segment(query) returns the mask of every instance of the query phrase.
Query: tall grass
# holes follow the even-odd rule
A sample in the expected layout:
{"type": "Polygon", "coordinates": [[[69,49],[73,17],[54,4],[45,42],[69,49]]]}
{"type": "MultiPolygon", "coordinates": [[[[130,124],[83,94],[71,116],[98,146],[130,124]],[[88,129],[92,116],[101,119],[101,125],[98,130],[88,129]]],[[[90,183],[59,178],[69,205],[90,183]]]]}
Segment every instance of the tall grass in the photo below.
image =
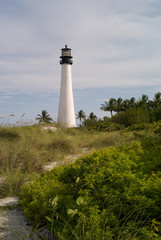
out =
{"type": "Polygon", "coordinates": [[[79,154],[81,154],[83,149],[90,152],[91,151],[103,148],[110,146],[117,146],[123,144],[128,144],[134,140],[134,136],[130,133],[116,132],[94,132],[82,131],[81,129],[77,128],[70,129],[58,127],[56,131],[47,130],[43,130],[42,126],[37,124],[33,126],[28,126],[0,127],[0,179],[6,179],[0,185],[0,197],[5,196],[13,196],[18,194],[19,190],[24,183],[26,181],[34,174],[42,173],[44,165],[50,162],[59,162],[60,165],[65,159],[68,155],[73,156],[79,154]]]}

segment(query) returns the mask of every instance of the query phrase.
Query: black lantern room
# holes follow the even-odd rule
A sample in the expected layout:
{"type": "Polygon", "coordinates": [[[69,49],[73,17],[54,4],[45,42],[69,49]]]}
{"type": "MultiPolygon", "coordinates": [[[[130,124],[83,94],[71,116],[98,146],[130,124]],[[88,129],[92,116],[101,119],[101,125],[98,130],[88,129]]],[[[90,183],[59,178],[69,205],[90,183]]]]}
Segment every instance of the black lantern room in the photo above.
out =
{"type": "Polygon", "coordinates": [[[61,54],[60,58],[61,58],[60,62],[61,66],[63,64],[68,64],[72,65],[73,63],[72,59],[73,57],[71,55],[71,49],[67,47],[67,46],[66,44],[64,49],[63,47],[61,50],[62,51],[61,54]]]}

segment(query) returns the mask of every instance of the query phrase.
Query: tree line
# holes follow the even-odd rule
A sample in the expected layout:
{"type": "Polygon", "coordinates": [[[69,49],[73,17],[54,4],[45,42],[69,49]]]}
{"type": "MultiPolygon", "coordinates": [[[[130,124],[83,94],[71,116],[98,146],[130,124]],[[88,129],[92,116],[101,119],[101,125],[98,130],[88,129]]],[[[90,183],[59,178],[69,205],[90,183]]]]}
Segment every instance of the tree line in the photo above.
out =
{"type": "MultiPolygon", "coordinates": [[[[106,101],[102,104],[101,105],[100,110],[107,112],[110,112],[111,116],[110,120],[108,117],[104,117],[104,119],[98,119],[98,117],[92,112],[91,112],[88,117],[85,112],[81,109],[76,115],[76,117],[79,121],[79,126],[88,126],[93,125],[99,122],[106,121],[104,122],[110,121],[128,126],[136,123],[147,122],[151,122],[161,120],[161,92],[157,92],[154,96],[152,100],[150,100],[148,96],[144,94],[142,94],[141,98],[135,99],[137,98],[132,97],[129,99],[125,99],[124,101],[121,97],[117,98],[119,99],[111,98],[107,101],[106,101]]],[[[45,109],[44,111],[43,109],[42,113],[37,115],[36,120],[40,123],[51,123],[54,121],[53,120],[45,109]]]]}
{"type": "Polygon", "coordinates": [[[131,108],[135,108],[133,107],[140,108],[145,108],[150,110],[155,109],[159,106],[161,106],[161,93],[159,92],[154,95],[153,100],[150,100],[148,96],[144,94],[143,93],[142,97],[137,99],[137,100],[133,97],[129,99],[127,99],[123,100],[120,96],[118,99],[112,98],[109,99],[109,101],[105,101],[103,105],[102,103],[100,109],[104,111],[110,111],[112,118],[112,113],[114,112],[118,113],[129,110],[131,108]]]}
{"type": "Polygon", "coordinates": [[[118,99],[112,98],[111,98],[107,101],[106,101],[102,104],[101,105],[100,110],[107,112],[110,112],[112,118],[104,117],[104,119],[98,119],[96,115],[92,112],[87,117],[83,110],[80,110],[76,116],[79,120],[80,122],[80,126],[87,126],[92,125],[99,122],[105,121],[105,122],[109,121],[121,124],[127,126],[138,123],[147,122],[152,122],[156,121],[161,120],[161,93],[157,92],[154,96],[152,100],[150,100],[148,96],[144,94],[139,98],[137,99],[133,97],[129,99],[127,99],[123,100],[120,96],[118,99]]]}

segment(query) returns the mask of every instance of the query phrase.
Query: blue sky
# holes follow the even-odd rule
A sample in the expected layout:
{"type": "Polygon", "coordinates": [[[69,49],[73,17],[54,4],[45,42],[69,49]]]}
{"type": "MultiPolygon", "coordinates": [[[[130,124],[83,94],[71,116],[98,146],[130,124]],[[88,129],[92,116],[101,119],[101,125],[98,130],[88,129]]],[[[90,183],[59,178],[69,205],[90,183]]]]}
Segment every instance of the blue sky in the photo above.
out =
{"type": "Polygon", "coordinates": [[[76,113],[82,109],[88,114],[93,111],[98,117],[102,117],[106,114],[100,110],[100,104],[112,97],[117,98],[121,97],[124,99],[133,97],[138,98],[143,94],[147,94],[152,99],[155,93],[161,90],[161,9],[161,0],[124,0],[69,0],[71,1],[59,0],[0,0],[0,27],[1,31],[0,46],[0,115],[8,119],[9,114],[15,114],[15,122],[24,112],[26,118],[34,120],[37,114],[46,109],[55,121],[57,118],[60,82],[61,67],[59,60],[61,49],[66,43],[72,49],[73,61],[72,70],[73,88],[75,108],[76,113]]]}

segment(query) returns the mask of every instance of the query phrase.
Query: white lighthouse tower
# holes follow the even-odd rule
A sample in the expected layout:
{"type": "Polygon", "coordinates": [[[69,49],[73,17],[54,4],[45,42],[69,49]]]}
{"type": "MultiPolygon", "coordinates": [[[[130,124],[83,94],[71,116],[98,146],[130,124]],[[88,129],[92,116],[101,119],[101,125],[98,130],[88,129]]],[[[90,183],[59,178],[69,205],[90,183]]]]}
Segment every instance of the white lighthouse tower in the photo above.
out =
{"type": "Polygon", "coordinates": [[[63,126],[70,128],[71,127],[75,127],[76,123],[75,122],[75,118],[74,105],[73,98],[72,83],[71,66],[73,62],[72,59],[71,53],[71,49],[66,46],[68,45],[65,45],[65,48],[61,49],[61,54],[60,59],[61,57],[60,64],[62,65],[61,74],[61,80],[60,95],[59,100],[58,119],[58,123],[63,126]]]}

